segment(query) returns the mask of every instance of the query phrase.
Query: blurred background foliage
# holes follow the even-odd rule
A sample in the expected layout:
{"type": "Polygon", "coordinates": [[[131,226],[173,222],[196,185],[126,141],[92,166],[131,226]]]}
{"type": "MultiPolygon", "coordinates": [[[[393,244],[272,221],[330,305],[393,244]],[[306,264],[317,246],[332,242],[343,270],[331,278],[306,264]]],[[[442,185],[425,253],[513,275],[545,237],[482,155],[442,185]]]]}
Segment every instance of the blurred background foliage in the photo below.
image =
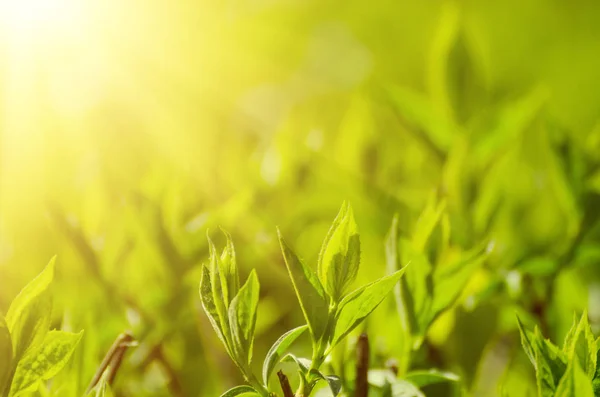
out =
{"type": "MultiPolygon", "coordinates": [[[[596,335],[600,330],[600,170],[600,4],[592,0],[560,1],[320,1],[292,0],[182,1],[4,1],[0,36],[0,310],[4,313],[15,294],[57,253],[55,327],[87,331],[69,369],[58,376],[71,381],[54,395],[77,396],[85,388],[107,348],[119,333],[130,328],[141,343],[127,358],[115,386],[119,396],[214,396],[241,381],[201,311],[197,292],[200,265],[207,257],[206,229],[220,244],[219,224],[233,235],[243,276],[255,267],[262,282],[255,357],[262,357],[279,334],[303,323],[276,241],[275,226],[279,226],[301,256],[314,265],[323,238],[343,199],[353,204],[363,243],[360,284],[386,273],[384,241],[396,213],[401,234],[410,236],[426,203],[443,199],[452,249],[463,252],[485,242],[494,249],[471,279],[453,309],[435,320],[412,364],[415,368],[436,367],[461,374],[468,394],[494,397],[504,388],[516,396],[535,395],[534,373],[520,347],[514,314],[540,326],[546,336],[561,342],[575,313],[587,309],[596,335]]],[[[399,321],[392,298],[372,316],[366,327],[373,343],[374,367],[400,354],[399,321]]],[[[438,387],[427,395],[451,395],[451,391],[438,387]]]]}

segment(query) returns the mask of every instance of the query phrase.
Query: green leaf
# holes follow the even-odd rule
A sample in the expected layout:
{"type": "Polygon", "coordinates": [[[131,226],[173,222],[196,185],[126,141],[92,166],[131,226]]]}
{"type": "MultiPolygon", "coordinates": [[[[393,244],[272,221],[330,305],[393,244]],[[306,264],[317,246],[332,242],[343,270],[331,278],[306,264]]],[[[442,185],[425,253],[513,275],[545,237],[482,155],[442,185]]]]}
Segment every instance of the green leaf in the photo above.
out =
{"type": "Polygon", "coordinates": [[[5,389],[8,388],[13,366],[13,349],[11,336],[6,323],[4,317],[0,315],[0,396],[2,396],[5,389]]]}
{"type": "Polygon", "coordinates": [[[580,365],[578,360],[571,360],[567,369],[556,390],[555,397],[594,397],[592,383],[580,365]]]}
{"type": "Polygon", "coordinates": [[[433,296],[433,267],[430,263],[425,254],[416,250],[408,240],[400,238],[400,247],[401,263],[408,264],[406,271],[406,276],[400,281],[399,286],[400,289],[399,310],[404,313],[413,339],[413,348],[417,348],[421,343],[427,328],[432,318],[433,296]]]}
{"type": "Polygon", "coordinates": [[[231,236],[229,233],[222,229],[221,229],[227,240],[226,245],[222,252],[221,257],[217,258],[220,266],[220,273],[224,280],[223,290],[228,304],[238,293],[240,286],[238,267],[237,266],[235,250],[231,236]]]}
{"type": "MultiPolygon", "coordinates": [[[[594,395],[597,397],[600,396],[600,365],[596,365],[596,372],[592,383],[594,391],[594,395]]],[[[597,363],[600,362],[600,347],[597,352],[597,363]]],[[[600,339],[599,337],[596,341],[597,345],[600,346],[600,339]]]]}
{"type": "Polygon", "coordinates": [[[426,397],[416,386],[406,380],[396,379],[392,385],[392,397],[426,397]]]}
{"type": "Polygon", "coordinates": [[[46,335],[42,343],[37,349],[29,350],[23,358],[18,364],[12,384],[9,396],[16,397],[27,391],[35,391],[40,381],[49,379],[53,377],[66,365],[83,335],[83,331],[77,334],[60,331],[50,331],[46,335]]]}
{"type": "Polygon", "coordinates": [[[360,240],[352,209],[349,204],[344,203],[334,221],[325,239],[319,256],[318,265],[318,276],[325,289],[334,302],[339,302],[348,287],[356,278],[358,271],[360,259],[360,240]]]}
{"type": "Polygon", "coordinates": [[[555,379],[551,368],[548,364],[544,359],[543,355],[540,350],[541,349],[534,348],[534,351],[536,363],[535,367],[536,369],[536,379],[538,390],[538,397],[550,397],[554,396],[555,391],[560,379],[555,379]]]}
{"type": "MultiPolygon", "coordinates": [[[[397,309],[400,320],[399,338],[402,342],[402,351],[401,356],[406,358],[409,354],[413,343],[412,338],[412,330],[416,322],[416,318],[413,305],[410,300],[411,298],[405,279],[401,279],[399,283],[393,289],[397,309]]],[[[390,274],[402,268],[398,244],[399,238],[399,215],[395,214],[392,221],[392,224],[385,241],[386,265],[387,274],[390,274]]],[[[404,363],[409,360],[403,360],[404,363]]]]}
{"type": "Polygon", "coordinates": [[[199,290],[202,306],[210,322],[219,338],[222,342],[231,358],[234,359],[234,357],[227,339],[221,324],[216,305],[214,301],[214,296],[212,288],[210,272],[208,268],[203,265],[199,290]]]}
{"type": "Polygon", "coordinates": [[[435,156],[444,157],[447,152],[451,147],[454,136],[458,134],[460,130],[458,126],[442,114],[436,111],[436,110],[425,96],[413,90],[398,86],[388,89],[390,99],[396,111],[407,122],[418,137],[435,156]]]}
{"type": "Polygon", "coordinates": [[[569,360],[578,359],[582,369],[586,372],[589,378],[592,379],[596,373],[597,357],[597,348],[595,339],[590,327],[587,316],[587,312],[584,312],[574,333],[571,337],[566,340],[567,355],[569,360]]]}
{"type": "Polygon", "coordinates": [[[334,397],[337,397],[340,392],[342,388],[342,383],[339,377],[334,375],[325,375],[319,371],[314,369],[310,371],[310,374],[314,376],[318,379],[322,379],[322,380],[326,381],[334,397]]]}
{"type": "Polygon", "coordinates": [[[301,261],[289,247],[278,230],[279,239],[285,263],[306,321],[314,342],[319,340],[324,333],[327,325],[329,315],[328,311],[329,309],[328,298],[318,278],[312,270],[301,261]]]}
{"type": "Polygon", "coordinates": [[[383,300],[391,291],[398,281],[404,272],[404,268],[392,274],[364,286],[353,292],[344,298],[340,304],[340,307],[336,316],[336,322],[334,336],[331,343],[330,348],[331,349],[366,318],[383,300]]]}
{"type": "Polygon", "coordinates": [[[404,378],[406,380],[419,387],[427,386],[427,385],[445,382],[459,382],[460,380],[459,376],[450,372],[439,371],[439,370],[432,369],[430,370],[418,370],[409,372],[404,378]]]}
{"type": "Polygon", "coordinates": [[[55,258],[53,258],[45,268],[37,277],[24,287],[11,304],[6,316],[6,322],[12,338],[14,359],[18,361],[25,353],[28,348],[34,348],[41,342],[48,331],[51,319],[52,301],[48,288],[52,282],[54,274],[55,258]]]}
{"type": "Polygon", "coordinates": [[[419,217],[414,227],[412,234],[411,245],[418,252],[424,252],[427,243],[436,226],[439,222],[445,209],[446,205],[445,201],[442,201],[436,205],[435,201],[435,197],[431,196],[425,208],[419,217]]]}
{"type": "Polygon", "coordinates": [[[253,388],[249,386],[245,385],[240,385],[242,386],[237,386],[230,389],[221,395],[220,397],[233,397],[238,396],[243,394],[252,393],[259,395],[257,391],[253,388]]]}
{"type": "Polygon", "coordinates": [[[222,267],[214,245],[209,237],[208,239],[209,249],[210,255],[209,266],[211,289],[213,296],[213,302],[219,319],[219,323],[226,340],[231,344],[230,337],[230,326],[228,316],[228,308],[230,303],[228,293],[227,281],[222,271],[222,267]]]}
{"type": "Polygon", "coordinates": [[[240,289],[238,293],[234,298],[229,309],[229,319],[231,326],[234,345],[233,349],[239,359],[243,359],[245,364],[250,364],[252,357],[252,349],[259,297],[260,286],[255,270],[252,270],[246,282],[240,289]]]}
{"type": "Polygon", "coordinates": [[[574,343],[575,337],[576,332],[579,324],[579,321],[578,321],[575,313],[573,313],[573,321],[571,326],[565,337],[565,339],[563,345],[563,352],[568,355],[570,350],[571,350],[574,343]]]}
{"type": "Polygon", "coordinates": [[[436,268],[434,272],[433,279],[434,292],[430,322],[434,320],[443,311],[453,304],[460,295],[469,280],[475,272],[484,262],[488,255],[487,244],[480,244],[480,245],[465,253],[461,259],[451,264],[436,268]]]}
{"type": "Polygon", "coordinates": [[[300,371],[303,375],[307,375],[312,364],[311,360],[304,358],[295,356],[294,354],[288,353],[281,360],[281,362],[295,362],[298,367],[300,371]]]}
{"type": "Polygon", "coordinates": [[[526,330],[518,317],[517,320],[521,336],[522,345],[526,353],[536,370],[536,377],[538,377],[538,388],[540,384],[547,384],[548,388],[552,389],[552,386],[557,386],[558,382],[562,377],[565,372],[567,365],[567,361],[564,352],[547,340],[543,338],[536,326],[534,333],[526,330]],[[544,363],[542,368],[541,363],[544,363]]]}
{"type": "Polygon", "coordinates": [[[298,327],[291,330],[282,335],[273,345],[267,353],[263,366],[263,371],[262,373],[264,386],[268,386],[268,381],[276,364],[281,358],[283,354],[299,336],[303,334],[309,326],[304,325],[299,327],[298,327]]]}

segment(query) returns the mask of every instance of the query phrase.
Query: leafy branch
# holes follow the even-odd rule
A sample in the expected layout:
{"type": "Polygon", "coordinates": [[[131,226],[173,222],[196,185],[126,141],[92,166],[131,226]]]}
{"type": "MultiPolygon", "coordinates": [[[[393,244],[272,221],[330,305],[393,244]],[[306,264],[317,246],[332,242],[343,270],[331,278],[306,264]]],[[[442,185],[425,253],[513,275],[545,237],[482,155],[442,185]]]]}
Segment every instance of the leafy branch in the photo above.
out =
{"type": "MultiPolygon", "coordinates": [[[[344,203],[325,238],[319,255],[316,273],[299,259],[278,230],[279,240],[286,267],[307,324],[287,332],[278,339],[268,352],[263,364],[262,380],[258,380],[251,370],[253,338],[257,312],[259,284],[256,273],[252,271],[245,284],[240,287],[238,270],[233,244],[228,233],[226,246],[220,256],[209,237],[210,257],[208,266],[203,265],[200,286],[200,295],[203,307],[227,352],[240,370],[249,386],[238,386],[221,395],[231,397],[244,393],[265,397],[278,396],[270,387],[269,381],[276,364],[281,361],[293,361],[298,368],[300,383],[293,397],[310,397],[321,379],[326,382],[335,397],[341,392],[341,384],[339,376],[323,374],[321,367],[334,348],[368,316],[388,295],[404,273],[403,268],[349,293],[350,286],[357,277],[360,260],[360,240],[352,209],[348,204],[344,203]],[[310,359],[285,353],[294,341],[308,329],[312,343],[312,354],[310,359]]],[[[291,389],[287,376],[280,371],[278,375],[284,396],[289,397],[291,389]]]]}

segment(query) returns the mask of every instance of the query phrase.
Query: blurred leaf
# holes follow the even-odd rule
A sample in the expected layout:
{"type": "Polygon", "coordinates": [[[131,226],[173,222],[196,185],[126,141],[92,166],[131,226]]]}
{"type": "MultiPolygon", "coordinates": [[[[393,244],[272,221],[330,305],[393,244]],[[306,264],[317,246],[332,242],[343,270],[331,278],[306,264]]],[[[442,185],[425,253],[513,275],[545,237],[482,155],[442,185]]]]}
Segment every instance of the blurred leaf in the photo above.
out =
{"type": "Polygon", "coordinates": [[[401,257],[401,263],[406,264],[406,276],[400,281],[400,290],[399,309],[406,314],[410,333],[413,337],[413,347],[415,348],[419,346],[425,333],[431,319],[432,308],[433,304],[433,268],[425,254],[414,249],[411,243],[407,240],[400,238],[399,250],[401,257]]]}
{"type": "Polygon", "coordinates": [[[372,369],[368,371],[368,380],[369,384],[382,388],[387,384],[391,384],[396,380],[396,376],[391,370],[385,369],[372,369]]]}
{"type": "Polygon", "coordinates": [[[75,334],[62,331],[50,331],[46,335],[42,343],[37,349],[31,350],[19,361],[12,384],[9,396],[16,397],[26,392],[36,390],[40,381],[49,379],[55,376],[68,362],[83,335],[83,331],[79,333],[75,334]]]}
{"type": "Polygon", "coordinates": [[[113,397],[114,395],[110,386],[106,380],[106,376],[104,376],[100,381],[86,396],[87,397],[113,397]]]}
{"type": "Polygon", "coordinates": [[[409,372],[404,378],[404,379],[417,386],[420,387],[426,386],[432,384],[444,382],[459,382],[460,380],[459,376],[450,372],[445,372],[432,369],[430,370],[418,370],[409,372]]]}
{"type": "Polygon", "coordinates": [[[55,258],[53,258],[45,268],[37,277],[24,287],[11,304],[6,316],[6,323],[11,334],[14,351],[14,359],[19,361],[25,353],[27,349],[36,347],[44,338],[50,325],[52,306],[52,299],[48,291],[54,275],[55,258]]]}
{"type": "Polygon", "coordinates": [[[445,201],[442,201],[436,205],[435,201],[435,197],[431,196],[425,208],[420,215],[416,223],[412,232],[411,239],[412,247],[418,252],[424,252],[427,243],[435,227],[439,222],[446,207],[445,201]]]}
{"type": "Polygon", "coordinates": [[[4,390],[8,388],[13,366],[13,350],[11,336],[5,321],[4,317],[0,314],[0,396],[4,395],[4,390]]]}
{"type": "Polygon", "coordinates": [[[267,386],[272,372],[275,366],[280,360],[283,354],[299,336],[303,334],[309,326],[303,325],[289,331],[284,334],[275,342],[266,355],[263,365],[263,371],[262,373],[264,386],[267,386]]]}
{"type": "Polygon", "coordinates": [[[425,394],[420,391],[416,386],[409,382],[401,379],[398,379],[393,382],[392,387],[392,397],[425,397],[425,394]]]}
{"type": "Polygon", "coordinates": [[[430,102],[421,94],[403,87],[396,86],[388,89],[389,96],[392,101],[393,105],[400,116],[407,120],[410,125],[429,149],[438,157],[444,157],[446,153],[451,146],[453,138],[459,131],[459,129],[453,122],[434,110],[430,102]]]}
{"type": "Polygon", "coordinates": [[[438,267],[434,273],[433,281],[434,289],[434,293],[432,309],[432,317],[430,321],[432,321],[444,310],[454,303],[464,289],[465,286],[474,273],[483,263],[487,255],[487,245],[481,243],[481,245],[463,254],[459,260],[451,264],[438,267]]]}
{"type": "Polygon", "coordinates": [[[300,305],[314,341],[319,340],[325,331],[328,321],[328,298],[322,286],[314,272],[301,261],[289,247],[278,229],[279,240],[286,265],[300,305]]]}
{"type": "Polygon", "coordinates": [[[331,349],[365,319],[383,300],[392,290],[404,273],[405,269],[401,269],[392,274],[364,286],[346,296],[340,304],[336,318],[336,322],[334,335],[331,341],[331,349]]]}
{"type": "Polygon", "coordinates": [[[360,241],[358,232],[352,209],[348,203],[344,203],[334,221],[323,243],[318,262],[318,272],[319,278],[325,289],[334,302],[339,302],[348,286],[353,282],[357,275],[360,261],[360,241]]]}

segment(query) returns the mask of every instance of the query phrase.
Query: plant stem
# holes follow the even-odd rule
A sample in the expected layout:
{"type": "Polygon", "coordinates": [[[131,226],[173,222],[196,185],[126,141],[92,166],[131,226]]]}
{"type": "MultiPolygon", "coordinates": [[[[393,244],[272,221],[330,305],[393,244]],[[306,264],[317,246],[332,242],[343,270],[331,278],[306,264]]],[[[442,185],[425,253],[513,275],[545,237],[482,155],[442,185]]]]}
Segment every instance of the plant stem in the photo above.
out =
{"type": "Polygon", "coordinates": [[[114,381],[117,372],[120,366],[126,350],[130,346],[135,342],[133,336],[128,332],[124,332],[118,336],[108,351],[96,372],[85,394],[89,394],[92,390],[100,381],[104,373],[107,372],[107,381],[109,385],[114,381]]]}
{"type": "Polygon", "coordinates": [[[288,379],[286,375],[281,370],[277,372],[277,373],[281,387],[284,397],[294,397],[294,394],[292,390],[288,379]]]}
{"type": "Polygon", "coordinates": [[[368,379],[369,357],[369,342],[367,334],[363,332],[360,336],[357,342],[357,357],[356,370],[355,397],[368,397],[368,379]]]}

